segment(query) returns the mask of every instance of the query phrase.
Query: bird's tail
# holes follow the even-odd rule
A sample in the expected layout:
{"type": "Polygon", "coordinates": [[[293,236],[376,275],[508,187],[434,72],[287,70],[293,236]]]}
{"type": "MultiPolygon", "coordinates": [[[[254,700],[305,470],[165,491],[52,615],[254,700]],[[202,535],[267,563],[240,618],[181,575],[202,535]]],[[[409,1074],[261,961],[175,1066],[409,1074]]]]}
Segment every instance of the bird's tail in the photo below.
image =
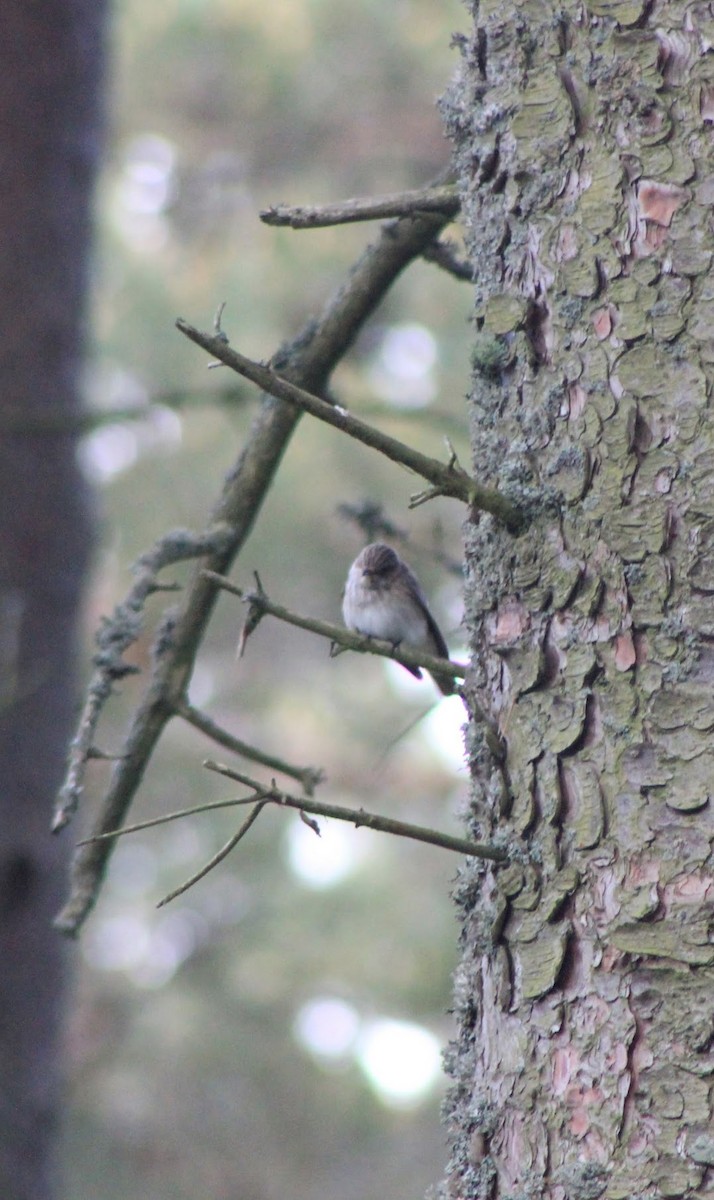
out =
{"type": "Polygon", "coordinates": [[[446,696],[454,694],[458,691],[458,687],[457,683],[453,677],[434,672],[432,678],[443,695],[446,696]]]}

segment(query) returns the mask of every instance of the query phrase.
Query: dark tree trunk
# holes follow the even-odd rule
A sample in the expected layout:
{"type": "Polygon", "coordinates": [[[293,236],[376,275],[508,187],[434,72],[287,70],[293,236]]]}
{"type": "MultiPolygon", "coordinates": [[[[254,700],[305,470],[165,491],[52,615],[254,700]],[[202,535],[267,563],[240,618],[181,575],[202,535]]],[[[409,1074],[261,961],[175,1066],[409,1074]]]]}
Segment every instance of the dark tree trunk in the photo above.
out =
{"type": "Polygon", "coordinates": [[[5,1200],[46,1200],[56,1194],[54,1160],[59,1100],[59,1042],[65,997],[67,945],[50,924],[62,898],[70,838],[54,839],[48,831],[53,797],[59,783],[75,704],[75,656],[79,607],[91,536],[91,505],[75,459],[80,374],[87,289],[92,190],[100,147],[105,5],[98,0],[3,0],[0,16],[0,297],[3,317],[0,332],[0,1196],[5,1200]]]}
{"type": "Polygon", "coordinates": [[[464,912],[464,956],[455,992],[460,1034],[452,1050],[449,1122],[455,1144],[448,1189],[455,1198],[714,1196],[714,946],[712,942],[714,722],[714,429],[711,413],[714,361],[712,13],[710,4],[626,0],[551,4],[484,0],[474,5],[475,29],[464,45],[463,73],[444,106],[460,169],[466,226],[477,273],[473,443],[475,476],[497,482],[531,514],[527,535],[514,538],[486,518],[467,527],[467,610],[474,651],[473,696],[500,727],[506,754],[494,755],[475,706],[471,740],[475,832],[500,835],[512,851],[507,869],[466,869],[458,897],[464,912]]]}

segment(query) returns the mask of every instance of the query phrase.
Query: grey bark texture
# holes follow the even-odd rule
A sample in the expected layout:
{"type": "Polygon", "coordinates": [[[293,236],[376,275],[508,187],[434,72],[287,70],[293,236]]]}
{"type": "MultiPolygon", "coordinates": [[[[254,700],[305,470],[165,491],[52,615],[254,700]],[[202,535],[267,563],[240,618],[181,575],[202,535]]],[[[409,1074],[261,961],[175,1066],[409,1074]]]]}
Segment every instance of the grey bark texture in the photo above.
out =
{"type": "Polygon", "coordinates": [[[33,432],[33,421],[49,413],[70,423],[78,413],[83,320],[86,301],[91,192],[101,137],[100,94],[104,4],[95,0],[3,0],[0,28],[0,293],[3,317],[0,335],[0,409],[17,431],[0,438],[0,1194],[4,1200],[50,1200],[56,1193],[55,1147],[59,1104],[59,1054],[67,969],[67,947],[51,926],[66,877],[69,842],[49,834],[51,807],[61,776],[76,701],[75,670],[77,619],[91,535],[90,504],[75,458],[73,434],[33,432]]]}
{"type": "Polygon", "coordinates": [[[512,849],[510,866],[466,865],[456,893],[463,916],[463,957],[456,979],[457,1036],[448,1056],[453,1083],[445,1112],[454,1147],[445,1190],[455,1198],[714,1196],[714,943],[712,938],[714,725],[714,437],[711,410],[714,358],[713,230],[714,17],[711,4],[601,0],[587,4],[487,1],[473,5],[474,28],[462,45],[462,71],[442,106],[456,155],[470,253],[477,267],[472,414],[474,473],[529,507],[529,531],[514,538],[486,516],[467,523],[467,612],[475,664],[466,689],[500,723],[506,758],[494,758],[477,717],[470,723],[469,748],[474,789],[472,835],[500,839],[512,849]]]}

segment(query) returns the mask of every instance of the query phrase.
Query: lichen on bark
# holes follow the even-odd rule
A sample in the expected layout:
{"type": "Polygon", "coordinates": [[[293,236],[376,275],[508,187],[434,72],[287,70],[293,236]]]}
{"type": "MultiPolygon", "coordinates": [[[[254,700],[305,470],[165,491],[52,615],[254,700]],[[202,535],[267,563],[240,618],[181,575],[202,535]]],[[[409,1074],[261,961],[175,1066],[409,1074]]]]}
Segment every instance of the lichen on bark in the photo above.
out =
{"type": "Polygon", "coordinates": [[[466,611],[474,664],[467,683],[475,725],[484,709],[498,726],[506,746],[505,763],[472,730],[473,835],[506,838],[513,862],[504,870],[465,865],[457,890],[465,947],[454,990],[459,1031],[447,1059],[454,1082],[445,1110],[453,1151],[445,1190],[459,1197],[714,1196],[711,1153],[714,1017],[712,733],[714,726],[714,428],[709,415],[714,377],[713,156],[714,22],[709,5],[683,2],[513,3],[473,3],[473,28],[462,42],[462,70],[441,104],[459,175],[467,243],[476,269],[474,374],[470,410],[475,474],[528,506],[533,518],[526,534],[515,538],[484,516],[466,523],[466,611]]]}

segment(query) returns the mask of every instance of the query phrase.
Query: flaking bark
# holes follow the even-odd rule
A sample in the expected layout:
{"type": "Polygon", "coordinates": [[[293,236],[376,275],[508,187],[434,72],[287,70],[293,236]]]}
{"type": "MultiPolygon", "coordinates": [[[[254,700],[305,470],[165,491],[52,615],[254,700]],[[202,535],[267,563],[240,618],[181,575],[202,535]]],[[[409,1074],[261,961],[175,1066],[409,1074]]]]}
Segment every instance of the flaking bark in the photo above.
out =
{"type": "Polygon", "coordinates": [[[499,873],[468,863],[456,893],[464,918],[464,956],[455,981],[459,1033],[448,1058],[454,1081],[446,1113],[453,1144],[447,1194],[469,1200],[480,1197],[710,1196],[714,1160],[711,1047],[714,1018],[712,731],[714,727],[714,461],[710,399],[714,377],[712,186],[712,19],[707,5],[629,3],[499,4],[474,4],[474,29],[463,47],[463,71],[443,106],[459,165],[463,215],[477,276],[473,456],[487,484],[552,495],[559,508],[534,520],[526,538],[511,539],[488,517],[467,527],[467,610],[475,663],[465,694],[493,704],[505,738],[513,804],[504,808],[500,774],[475,724],[471,738],[475,837],[499,832],[524,839],[524,860],[499,873]]]}

